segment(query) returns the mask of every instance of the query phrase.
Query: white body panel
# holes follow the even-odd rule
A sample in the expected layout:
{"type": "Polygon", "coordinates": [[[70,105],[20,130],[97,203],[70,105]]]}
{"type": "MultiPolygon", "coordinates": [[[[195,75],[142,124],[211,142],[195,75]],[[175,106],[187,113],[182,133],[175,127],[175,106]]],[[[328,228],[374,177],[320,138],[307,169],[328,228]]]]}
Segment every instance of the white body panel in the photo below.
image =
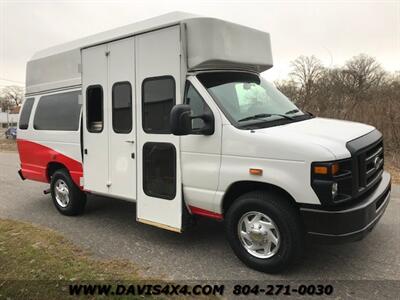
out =
{"type": "Polygon", "coordinates": [[[182,178],[185,200],[188,205],[212,211],[216,211],[215,204],[215,194],[217,190],[219,181],[221,162],[222,136],[222,116],[217,106],[211,97],[207,94],[205,89],[195,77],[190,77],[189,80],[200,94],[202,94],[205,101],[213,113],[215,120],[215,129],[214,134],[210,136],[200,135],[190,135],[181,137],[182,178]]]}

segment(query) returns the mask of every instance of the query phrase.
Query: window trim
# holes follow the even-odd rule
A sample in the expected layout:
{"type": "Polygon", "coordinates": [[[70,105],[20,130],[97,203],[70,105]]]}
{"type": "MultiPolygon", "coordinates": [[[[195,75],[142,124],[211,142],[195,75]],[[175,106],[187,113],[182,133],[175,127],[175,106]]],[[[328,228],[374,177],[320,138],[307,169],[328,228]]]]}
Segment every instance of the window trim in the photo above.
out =
{"type": "Polygon", "coordinates": [[[86,130],[90,133],[102,133],[104,129],[105,125],[104,118],[104,92],[103,88],[101,84],[93,84],[95,85],[90,85],[86,87],[85,95],[86,99],[85,98],[86,105],[85,109],[86,117],[86,130]],[[89,130],[88,117],[88,90],[94,88],[98,88],[96,87],[100,87],[102,94],[102,123],[103,121],[102,127],[100,131],[94,131],[90,129],[89,130]]]}
{"type": "Polygon", "coordinates": [[[35,104],[35,97],[30,97],[25,99],[24,104],[21,110],[21,114],[18,121],[18,129],[23,130],[28,130],[29,128],[30,119],[32,114],[33,108],[35,104]],[[26,123],[26,127],[21,127],[21,123],[20,123],[22,115],[23,112],[27,101],[30,101],[28,100],[32,100],[32,105],[29,112],[28,118],[26,123]]]}
{"type": "Polygon", "coordinates": [[[142,127],[143,131],[147,134],[171,134],[171,130],[172,129],[168,128],[168,132],[165,131],[161,132],[155,132],[149,131],[145,128],[144,120],[145,122],[144,113],[144,103],[145,105],[144,98],[144,86],[146,82],[155,80],[166,79],[172,79],[173,83],[173,88],[174,90],[172,107],[176,105],[176,85],[175,78],[171,75],[165,75],[161,76],[149,77],[145,78],[142,82],[141,89],[141,109],[142,127]]]}
{"type": "Polygon", "coordinates": [[[143,180],[142,183],[142,187],[143,191],[147,196],[160,199],[171,200],[175,199],[177,194],[177,153],[175,145],[172,143],[166,142],[162,142],[148,141],[143,144],[142,149],[143,154],[144,152],[142,159],[142,176],[143,180]],[[146,181],[145,170],[146,170],[145,165],[146,167],[145,160],[145,154],[146,156],[144,149],[147,144],[163,145],[166,145],[171,146],[174,156],[174,166],[173,170],[174,182],[174,191],[173,196],[169,196],[169,197],[161,195],[157,195],[149,193],[146,191],[145,186],[146,181]]]}
{"type": "Polygon", "coordinates": [[[132,92],[132,86],[130,82],[128,81],[118,81],[120,82],[115,82],[112,86],[112,108],[111,106],[112,112],[112,127],[114,132],[118,134],[128,134],[132,132],[133,126],[133,111],[132,92]],[[129,92],[130,106],[131,118],[130,129],[128,130],[118,131],[115,129],[114,122],[115,118],[114,117],[114,109],[115,89],[114,91],[115,86],[119,85],[123,85],[124,84],[128,84],[129,86],[129,92]]]}

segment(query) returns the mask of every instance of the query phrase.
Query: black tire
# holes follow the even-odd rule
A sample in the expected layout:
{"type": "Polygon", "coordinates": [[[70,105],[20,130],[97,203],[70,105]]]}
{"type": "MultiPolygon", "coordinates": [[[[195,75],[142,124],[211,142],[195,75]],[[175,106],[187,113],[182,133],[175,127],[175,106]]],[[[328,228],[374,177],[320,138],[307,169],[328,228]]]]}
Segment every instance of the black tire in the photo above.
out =
{"type": "Polygon", "coordinates": [[[302,256],[304,245],[304,234],[297,210],[286,198],[278,193],[261,191],[253,191],[240,196],[232,205],[227,212],[225,219],[226,231],[228,240],[234,252],[239,259],[249,267],[262,272],[269,273],[276,273],[281,271],[288,267],[302,256]],[[278,251],[271,257],[267,258],[259,258],[249,253],[243,245],[239,237],[238,228],[238,224],[242,216],[248,212],[254,211],[260,212],[266,215],[275,223],[280,235],[278,251]]]}
{"type": "Polygon", "coordinates": [[[52,199],[54,204],[57,209],[61,214],[69,216],[73,216],[78,215],[83,213],[86,203],[86,194],[79,189],[72,180],[69,173],[66,169],[60,169],[55,171],[51,178],[51,184],[50,186],[52,199]],[[69,200],[65,207],[61,205],[56,198],[56,186],[57,182],[64,182],[68,189],[69,200]]]}

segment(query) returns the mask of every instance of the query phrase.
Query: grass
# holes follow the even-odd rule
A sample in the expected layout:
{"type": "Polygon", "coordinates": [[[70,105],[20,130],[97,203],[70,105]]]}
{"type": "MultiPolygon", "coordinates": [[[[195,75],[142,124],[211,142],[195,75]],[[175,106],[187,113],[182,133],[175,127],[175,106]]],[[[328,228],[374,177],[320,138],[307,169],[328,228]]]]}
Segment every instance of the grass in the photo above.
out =
{"type": "Polygon", "coordinates": [[[69,297],[68,283],[79,282],[91,283],[95,281],[103,281],[108,284],[119,282],[123,280],[131,283],[144,280],[138,274],[134,266],[130,262],[119,260],[96,260],[87,253],[76,247],[60,235],[51,230],[16,221],[0,219],[0,298],[23,299],[63,299],[69,297]]]}

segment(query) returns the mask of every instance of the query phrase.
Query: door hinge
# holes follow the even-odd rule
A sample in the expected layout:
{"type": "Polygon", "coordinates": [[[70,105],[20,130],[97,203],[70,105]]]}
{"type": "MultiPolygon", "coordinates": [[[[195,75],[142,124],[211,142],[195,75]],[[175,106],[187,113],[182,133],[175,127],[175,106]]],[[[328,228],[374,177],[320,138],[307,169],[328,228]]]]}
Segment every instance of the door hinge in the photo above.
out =
{"type": "Polygon", "coordinates": [[[110,51],[105,51],[105,56],[109,56],[110,55],[110,51]]]}
{"type": "Polygon", "coordinates": [[[82,73],[82,64],[78,64],[78,73],[82,73]]]}
{"type": "Polygon", "coordinates": [[[111,181],[108,181],[106,184],[106,185],[108,188],[112,185],[111,181]]]}
{"type": "Polygon", "coordinates": [[[82,94],[79,94],[78,97],[78,103],[79,105],[83,105],[83,99],[82,94]]]}

